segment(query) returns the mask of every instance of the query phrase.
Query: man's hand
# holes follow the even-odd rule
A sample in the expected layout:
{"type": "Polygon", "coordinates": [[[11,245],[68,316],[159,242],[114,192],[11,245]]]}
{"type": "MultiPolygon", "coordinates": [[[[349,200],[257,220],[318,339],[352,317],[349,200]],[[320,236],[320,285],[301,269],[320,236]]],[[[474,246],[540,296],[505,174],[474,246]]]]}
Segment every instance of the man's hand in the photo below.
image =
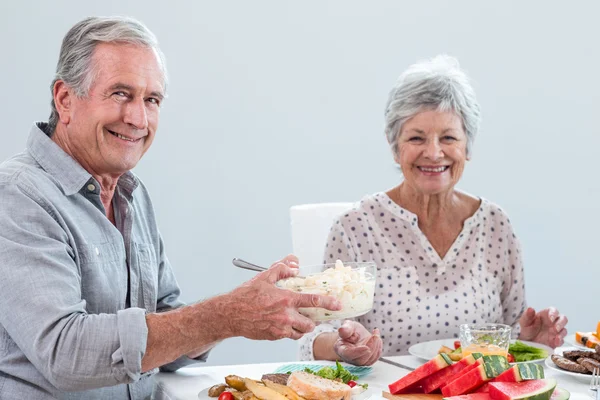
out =
{"type": "Polygon", "coordinates": [[[313,321],[297,312],[299,307],[319,307],[334,311],[341,310],[341,304],[334,297],[311,294],[297,293],[276,287],[275,283],[280,280],[296,276],[298,272],[298,260],[295,256],[291,255],[275,263],[266,271],[262,272],[227,295],[225,304],[226,310],[223,323],[228,324],[229,336],[242,336],[250,339],[267,340],[276,340],[284,338],[298,339],[314,329],[315,325],[313,321]]]}
{"type": "Polygon", "coordinates": [[[560,314],[556,308],[552,307],[548,308],[536,313],[534,309],[530,307],[523,313],[519,321],[521,328],[520,339],[527,340],[547,345],[553,348],[561,346],[564,342],[563,340],[567,333],[566,327],[568,320],[566,316],[560,314]]]}
{"type": "Polygon", "coordinates": [[[334,343],[334,349],[341,359],[346,362],[357,365],[371,365],[377,361],[381,355],[382,351],[382,340],[376,327],[372,334],[360,323],[354,321],[346,320],[338,330],[339,339],[334,343]]]}

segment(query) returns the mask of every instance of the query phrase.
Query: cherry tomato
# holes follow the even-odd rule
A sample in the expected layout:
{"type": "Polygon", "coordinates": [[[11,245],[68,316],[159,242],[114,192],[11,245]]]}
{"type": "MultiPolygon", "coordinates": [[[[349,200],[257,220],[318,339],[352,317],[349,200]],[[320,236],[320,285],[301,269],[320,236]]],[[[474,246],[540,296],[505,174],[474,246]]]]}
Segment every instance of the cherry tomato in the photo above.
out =
{"type": "Polygon", "coordinates": [[[459,349],[457,348],[461,347],[461,342],[459,340],[455,340],[457,341],[454,341],[454,349],[459,349]]]}
{"type": "Polygon", "coordinates": [[[219,395],[218,400],[233,400],[233,396],[232,393],[228,392],[229,391],[225,391],[219,395]]]}
{"type": "Polygon", "coordinates": [[[515,361],[515,359],[513,355],[509,353],[507,355],[507,361],[510,363],[514,363],[515,361]]]}
{"type": "MultiPolygon", "coordinates": [[[[351,380],[349,381],[348,381],[347,385],[351,387],[351,388],[356,386],[358,384],[355,381],[351,380]]],[[[218,399],[221,400],[223,399],[218,399]]]]}

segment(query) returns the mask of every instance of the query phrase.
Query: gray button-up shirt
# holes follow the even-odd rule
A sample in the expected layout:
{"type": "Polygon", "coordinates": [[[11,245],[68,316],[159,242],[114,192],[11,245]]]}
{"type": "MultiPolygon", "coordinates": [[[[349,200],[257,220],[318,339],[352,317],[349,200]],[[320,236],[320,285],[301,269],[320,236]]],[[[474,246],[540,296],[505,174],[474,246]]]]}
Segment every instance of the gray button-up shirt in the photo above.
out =
{"type": "MultiPolygon", "coordinates": [[[[180,307],[179,289],[167,258],[147,190],[132,173],[126,173],[119,180],[113,199],[116,227],[107,219],[100,197],[100,185],[91,175],[49,138],[45,124],[39,123],[32,128],[26,150],[0,165],[0,399],[142,399],[150,397],[154,385],[152,373],[141,374],[141,360],[146,349],[147,331],[145,313],[180,307]]],[[[184,357],[165,367],[171,370],[193,361],[184,357]]]]}

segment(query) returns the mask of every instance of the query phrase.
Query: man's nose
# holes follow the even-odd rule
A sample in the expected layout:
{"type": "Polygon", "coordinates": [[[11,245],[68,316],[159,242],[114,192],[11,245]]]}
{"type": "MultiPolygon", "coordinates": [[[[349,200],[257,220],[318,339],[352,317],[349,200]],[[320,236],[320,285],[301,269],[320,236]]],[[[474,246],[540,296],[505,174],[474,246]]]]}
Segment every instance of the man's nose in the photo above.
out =
{"type": "Polygon", "coordinates": [[[144,99],[136,98],[127,104],[124,117],[124,122],[135,127],[136,129],[143,130],[147,129],[148,125],[148,121],[145,102],[144,99]]]}

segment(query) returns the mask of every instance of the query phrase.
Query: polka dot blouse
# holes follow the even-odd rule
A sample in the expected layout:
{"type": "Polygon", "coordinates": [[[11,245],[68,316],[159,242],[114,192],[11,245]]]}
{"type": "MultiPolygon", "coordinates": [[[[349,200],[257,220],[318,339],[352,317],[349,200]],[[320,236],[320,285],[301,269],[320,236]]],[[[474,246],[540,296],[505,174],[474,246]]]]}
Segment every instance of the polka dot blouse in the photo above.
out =
{"type": "MultiPolygon", "coordinates": [[[[420,342],[458,336],[459,324],[494,322],[512,325],[514,337],[519,333],[518,319],[526,307],[520,244],[513,232],[508,216],[496,205],[484,199],[476,212],[464,222],[463,229],[442,260],[418,226],[417,216],[396,204],[383,192],[363,198],[357,206],[334,221],[325,249],[325,263],[331,263],[338,259],[345,261],[374,261],[377,266],[377,279],[373,309],[368,314],[355,318],[369,330],[379,328],[384,345],[383,352],[385,356],[407,354],[410,346],[420,342]]],[[[300,359],[313,360],[313,341],[320,333],[335,331],[343,321],[333,321],[318,325],[315,330],[300,339],[300,359]]]]}

